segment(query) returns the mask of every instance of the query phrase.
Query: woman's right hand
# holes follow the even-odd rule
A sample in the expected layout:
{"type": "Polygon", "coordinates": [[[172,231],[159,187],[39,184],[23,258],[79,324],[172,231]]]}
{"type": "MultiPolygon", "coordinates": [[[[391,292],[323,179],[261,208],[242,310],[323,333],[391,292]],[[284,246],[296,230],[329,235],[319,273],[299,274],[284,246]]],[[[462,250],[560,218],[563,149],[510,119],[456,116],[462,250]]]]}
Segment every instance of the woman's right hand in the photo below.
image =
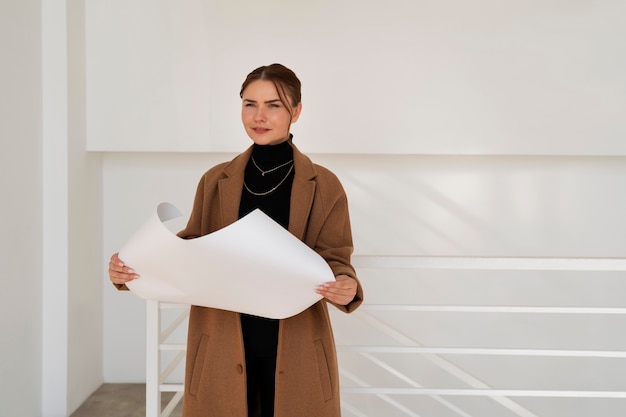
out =
{"type": "Polygon", "coordinates": [[[109,264],[109,277],[112,283],[122,285],[139,277],[132,268],[126,266],[119,257],[117,252],[111,256],[109,264]]]}

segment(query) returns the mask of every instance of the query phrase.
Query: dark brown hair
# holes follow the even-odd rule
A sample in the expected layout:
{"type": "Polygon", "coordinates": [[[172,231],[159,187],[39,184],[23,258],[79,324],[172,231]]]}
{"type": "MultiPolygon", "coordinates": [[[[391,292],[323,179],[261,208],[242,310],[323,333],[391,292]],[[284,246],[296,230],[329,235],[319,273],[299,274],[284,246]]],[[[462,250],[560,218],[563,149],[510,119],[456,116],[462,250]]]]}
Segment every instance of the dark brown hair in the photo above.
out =
{"type": "Polygon", "coordinates": [[[264,80],[271,81],[275,86],[282,104],[286,107],[290,114],[292,114],[292,109],[298,105],[301,101],[301,83],[294,72],[288,68],[280,64],[275,63],[270,65],[260,67],[252,71],[247,77],[243,83],[240,92],[240,97],[243,98],[243,93],[246,87],[251,83],[258,80],[264,80]]]}

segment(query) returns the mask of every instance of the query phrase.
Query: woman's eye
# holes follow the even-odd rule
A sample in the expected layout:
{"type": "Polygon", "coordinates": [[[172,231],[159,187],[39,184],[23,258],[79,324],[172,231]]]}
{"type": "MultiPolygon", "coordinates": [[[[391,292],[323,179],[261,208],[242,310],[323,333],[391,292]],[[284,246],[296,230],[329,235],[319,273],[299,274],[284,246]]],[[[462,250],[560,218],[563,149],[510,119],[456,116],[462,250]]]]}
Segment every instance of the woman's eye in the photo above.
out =
{"type": "Polygon", "coordinates": [[[254,104],[252,103],[248,103],[244,104],[244,107],[254,107],[254,104]]]}

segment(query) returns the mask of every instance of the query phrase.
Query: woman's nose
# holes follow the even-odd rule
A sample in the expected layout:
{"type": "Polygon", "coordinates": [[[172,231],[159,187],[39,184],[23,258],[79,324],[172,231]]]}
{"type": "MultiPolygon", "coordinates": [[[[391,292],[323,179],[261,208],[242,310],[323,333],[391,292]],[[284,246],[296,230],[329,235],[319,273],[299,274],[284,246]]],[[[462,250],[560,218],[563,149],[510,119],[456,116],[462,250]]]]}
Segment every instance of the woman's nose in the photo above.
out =
{"type": "Polygon", "coordinates": [[[264,121],[265,119],[265,113],[263,109],[259,107],[256,110],[254,117],[256,121],[264,121]]]}

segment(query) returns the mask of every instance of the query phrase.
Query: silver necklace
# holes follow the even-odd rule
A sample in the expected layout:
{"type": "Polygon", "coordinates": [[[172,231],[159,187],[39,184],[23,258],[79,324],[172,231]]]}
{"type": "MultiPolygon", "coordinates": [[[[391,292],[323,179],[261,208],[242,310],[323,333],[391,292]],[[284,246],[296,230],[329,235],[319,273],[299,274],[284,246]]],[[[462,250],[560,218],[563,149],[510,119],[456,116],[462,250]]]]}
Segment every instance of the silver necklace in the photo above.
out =
{"type": "Polygon", "coordinates": [[[293,159],[272,169],[266,170],[261,169],[256,162],[253,156],[251,154],[251,159],[255,167],[261,172],[262,176],[265,176],[265,174],[275,171],[293,162],[293,159]]]}
{"type": "Polygon", "coordinates": [[[256,196],[264,196],[271,193],[281,186],[283,182],[287,179],[292,171],[294,166],[292,164],[287,173],[285,177],[275,186],[269,190],[265,192],[255,192],[253,191],[249,188],[244,179],[244,186],[248,192],[256,196]]]}

